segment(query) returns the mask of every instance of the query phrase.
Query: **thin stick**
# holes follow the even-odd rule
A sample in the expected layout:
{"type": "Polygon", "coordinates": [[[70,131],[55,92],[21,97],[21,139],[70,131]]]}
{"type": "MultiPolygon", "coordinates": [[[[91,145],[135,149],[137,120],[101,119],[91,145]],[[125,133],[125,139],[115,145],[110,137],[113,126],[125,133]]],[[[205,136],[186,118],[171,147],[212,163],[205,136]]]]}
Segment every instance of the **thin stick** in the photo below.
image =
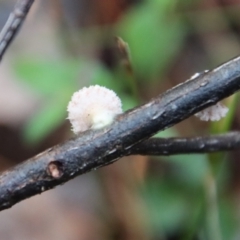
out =
{"type": "Polygon", "coordinates": [[[133,148],[129,150],[127,154],[130,155],[136,154],[143,155],[154,155],[158,156],[165,155],[188,154],[199,153],[207,153],[223,151],[228,151],[238,149],[240,149],[240,132],[229,132],[229,133],[210,136],[203,136],[183,138],[166,138],[168,139],[160,138],[152,138],[141,143],[140,143],[133,148]]]}
{"type": "Polygon", "coordinates": [[[14,38],[17,34],[29,11],[34,1],[35,0],[22,0],[15,5],[14,9],[10,15],[0,34],[0,60],[2,60],[3,56],[7,49],[10,45],[14,38]]]}

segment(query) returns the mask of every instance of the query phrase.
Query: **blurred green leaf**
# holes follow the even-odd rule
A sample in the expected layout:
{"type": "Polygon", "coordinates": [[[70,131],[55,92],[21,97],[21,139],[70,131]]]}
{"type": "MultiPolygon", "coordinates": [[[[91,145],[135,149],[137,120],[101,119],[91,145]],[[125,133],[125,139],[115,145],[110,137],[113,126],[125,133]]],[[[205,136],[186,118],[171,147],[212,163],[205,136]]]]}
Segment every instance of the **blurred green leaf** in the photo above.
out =
{"type": "Polygon", "coordinates": [[[220,227],[222,235],[222,239],[224,240],[233,239],[239,239],[235,237],[239,234],[238,227],[238,221],[235,207],[233,206],[233,202],[223,196],[222,196],[221,200],[219,204],[219,209],[220,223],[220,227]]]}
{"type": "Polygon", "coordinates": [[[42,59],[20,59],[15,64],[15,72],[19,78],[44,98],[45,102],[41,109],[26,123],[23,132],[25,140],[30,144],[34,144],[41,140],[52,131],[58,127],[66,116],[66,108],[71,96],[77,89],[78,75],[83,64],[75,60],[63,61],[57,61],[42,59]]]}
{"type": "MultiPolygon", "coordinates": [[[[204,177],[208,168],[208,159],[206,154],[179,154],[181,155],[177,155],[167,156],[168,157],[161,156],[160,159],[164,159],[167,163],[171,163],[176,177],[181,181],[185,182],[190,186],[198,186],[202,185],[204,177]]],[[[153,137],[161,137],[163,138],[176,137],[179,135],[178,134],[174,128],[170,128],[158,133],[153,137]]]]}
{"type": "Polygon", "coordinates": [[[24,135],[24,138],[28,144],[35,144],[41,140],[58,127],[64,121],[62,120],[66,118],[66,101],[55,101],[57,100],[50,102],[47,104],[28,121],[25,126],[23,131],[24,135]]]}
{"type": "Polygon", "coordinates": [[[195,187],[200,186],[203,184],[203,180],[205,176],[208,169],[208,161],[207,154],[184,154],[182,155],[170,156],[164,161],[171,162],[173,165],[174,163],[173,167],[175,175],[178,180],[179,181],[183,182],[189,187],[195,187]]]}
{"type": "Polygon", "coordinates": [[[55,94],[55,97],[47,98],[45,103],[41,110],[36,113],[26,124],[23,132],[26,141],[31,144],[34,144],[40,141],[59,126],[67,116],[67,105],[70,100],[72,95],[76,90],[73,85],[69,84],[63,89],[55,94]]]}
{"type": "Polygon", "coordinates": [[[171,6],[174,6],[175,1],[159,1],[155,2],[149,1],[143,4],[129,12],[123,20],[119,28],[120,35],[129,45],[132,57],[132,59],[135,71],[138,75],[148,77],[167,69],[170,62],[179,50],[181,47],[186,31],[184,26],[182,23],[180,18],[177,18],[175,14],[171,14],[171,6]]]}
{"type": "Polygon", "coordinates": [[[15,63],[14,69],[17,76],[24,82],[34,90],[40,94],[49,95],[54,96],[52,95],[58,94],[59,91],[63,91],[71,85],[75,84],[77,79],[80,67],[81,66],[79,62],[75,61],[68,60],[64,61],[57,61],[42,59],[32,59],[20,59],[17,61],[15,63]]]}
{"type": "Polygon", "coordinates": [[[170,179],[158,179],[152,178],[148,180],[144,189],[143,194],[149,213],[149,218],[151,219],[151,223],[152,231],[156,234],[171,233],[179,230],[180,229],[185,229],[189,231],[190,228],[195,228],[198,220],[201,209],[202,196],[200,192],[195,192],[195,194],[189,194],[192,192],[187,190],[187,188],[175,181],[170,181],[170,179]]]}

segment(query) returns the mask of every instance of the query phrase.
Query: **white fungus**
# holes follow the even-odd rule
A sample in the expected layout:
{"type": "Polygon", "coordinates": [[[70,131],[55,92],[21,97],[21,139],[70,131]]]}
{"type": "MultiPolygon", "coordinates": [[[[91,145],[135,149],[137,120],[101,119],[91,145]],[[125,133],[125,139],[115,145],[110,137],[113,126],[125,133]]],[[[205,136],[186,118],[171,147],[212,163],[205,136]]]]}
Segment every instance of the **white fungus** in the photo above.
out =
{"type": "Polygon", "coordinates": [[[207,108],[195,114],[195,116],[199,118],[200,120],[205,121],[219,121],[221,118],[225,117],[228,111],[228,108],[220,103],[218,102],[217,104],[207,108]]]}
{"type": "Polygon", "coordinates": [[[114,91],[113,91],[101,86],[95,85],[93,86],[85,87],[74,93],[69,103],[67,108],[68,114],[68,118],[72,125],[72,129],[75,134],[85,131],[88,129],[98,129],[110,124],[111,124],[116,116],[117,115],[122,113],[122,106],[121,101],[114,91]]]}

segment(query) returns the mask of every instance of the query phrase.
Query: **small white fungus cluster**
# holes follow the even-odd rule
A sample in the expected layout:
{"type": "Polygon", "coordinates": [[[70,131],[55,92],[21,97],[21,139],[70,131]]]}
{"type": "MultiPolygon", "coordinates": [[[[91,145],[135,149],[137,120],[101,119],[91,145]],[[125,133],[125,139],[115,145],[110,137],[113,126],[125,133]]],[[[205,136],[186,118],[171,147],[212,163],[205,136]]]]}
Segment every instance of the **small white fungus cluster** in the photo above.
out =
{"type": "Polygon", "coordinates": [[[72,125],[72,129],[75,134],[85,131],[89,129],[98,129],[110,124],[111,124],[116,116],[117,115],[122,113],[122,106],[121,101],[114,91],[113,91],[101,86],[95,85],[89,87],[85,87],[74,93],[69,103],[67,108],[68,114],[68,118],[72,125]]]}
{"type": "Polygon", "coordinates": [[[220,103],[218,102],[217,104],[207,108],[201,111],[194,115],[197,117],[201,120],[204,121],[218,121],[222,118],[225,117],[228,111],[228,108],[220,103]]]}

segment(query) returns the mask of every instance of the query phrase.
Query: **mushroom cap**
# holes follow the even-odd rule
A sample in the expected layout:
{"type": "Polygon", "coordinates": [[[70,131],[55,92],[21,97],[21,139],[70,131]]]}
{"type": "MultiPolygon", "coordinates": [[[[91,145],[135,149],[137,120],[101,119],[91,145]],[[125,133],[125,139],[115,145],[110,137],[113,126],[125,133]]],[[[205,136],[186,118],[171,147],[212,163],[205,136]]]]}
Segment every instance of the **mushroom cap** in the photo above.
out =
{"type": "Polygon", "coordinates": [[[112,122],[117,115],[122,113],[122,106],[121,101],[114,91],[98,85],[93,86],[85,87],[74,93],[69,103],[67,108],[68,114],[68,118],[72,125],[72,129],[75,134],[85,131],[91,128],[94,129],[101,128],[107,125],[112,123],[112,122]]]}
{"type": "Polygon", "coordinates": [[[200,120],[205,121],[218,121],[224,117],[225,117],[228,111],[228,108],[219,102],[218,103],[203,110],[195,114],[195,116],[199,118],[200,120]]]}

